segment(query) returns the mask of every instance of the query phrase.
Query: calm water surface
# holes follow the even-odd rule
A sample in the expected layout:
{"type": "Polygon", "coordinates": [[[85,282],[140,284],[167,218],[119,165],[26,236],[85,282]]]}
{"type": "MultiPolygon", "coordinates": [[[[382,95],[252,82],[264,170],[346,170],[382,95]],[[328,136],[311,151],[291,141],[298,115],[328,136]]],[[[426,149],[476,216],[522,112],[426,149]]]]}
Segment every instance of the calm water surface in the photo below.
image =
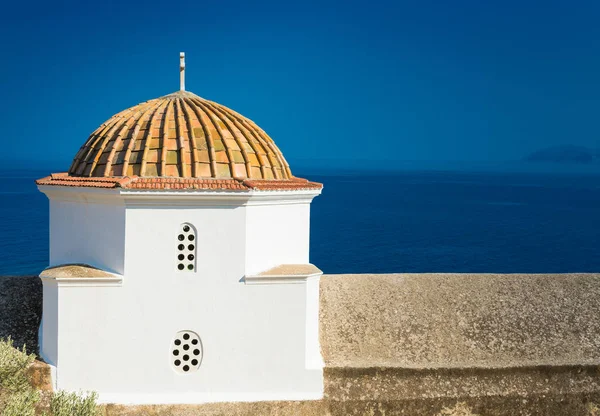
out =
{"type": "MultiPolygon", "coordinates": [[[[600,174],[485,173],[469,172],[404,171],[393,173],[306,174],[310,179],[325,183],[323,194],[314,200],[311,213],[311,261],[328,273],[440,272],[600,272],[600,174]]],[[[48,204],[45,196],[38,191],[32,180],[46,175],[48,171],[0,172],[0,274],[36,274],[46,266],[48,257],[48,204]]]]}

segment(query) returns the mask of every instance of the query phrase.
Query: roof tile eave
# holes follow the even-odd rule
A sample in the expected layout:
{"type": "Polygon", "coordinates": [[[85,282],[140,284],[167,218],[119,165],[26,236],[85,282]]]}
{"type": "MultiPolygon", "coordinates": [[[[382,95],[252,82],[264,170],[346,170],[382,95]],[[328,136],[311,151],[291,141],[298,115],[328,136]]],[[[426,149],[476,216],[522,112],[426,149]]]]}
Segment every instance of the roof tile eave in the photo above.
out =
{"type": "Polygon", "coordinates": [[[271,180],[261,179],[242,179],[238,178],[224,179],[202,178],[160,177],[144,177],[134,176],[112,177],[85,177],[71,176],[61,173],[50,175],[35,181],[37,185],[61,186],[90,188],[114,188],[144,190],[169,190],[173,191],[180,190],[214,190],[243,191],[253,190],[262,191],[279,191],[312,190],[322,189],[323,185],[300,178],[271,180]]]}

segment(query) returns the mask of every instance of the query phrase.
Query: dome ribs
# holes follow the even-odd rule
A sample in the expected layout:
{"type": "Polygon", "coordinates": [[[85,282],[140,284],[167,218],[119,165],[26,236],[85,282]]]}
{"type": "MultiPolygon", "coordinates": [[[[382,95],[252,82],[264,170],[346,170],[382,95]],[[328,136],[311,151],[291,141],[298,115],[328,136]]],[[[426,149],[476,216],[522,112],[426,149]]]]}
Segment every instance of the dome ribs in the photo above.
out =
{"type": "Polygon", "coordinates": [[[120,145],[123,144],[123,136],[125,132],[127,133],[126,138],[130,138],[133,132],[133,128],[143,113],[142,107],[141,105],[137,112],[127,119],[123,127],[120,131],[113,144],[108,157],[105,168],[103,176],[122,176],[122,164],[120,168],[121,171],[116,171],[114,161],[117,150],[122,151],[122,146],[119,150],[120,145]]]}
{"type": "Polygon", "coordinates": [[[157,175],[153,176],[168,176],[166,171],[167,161],[167,157],[169,149],[169,145],[168,141],[170,133],[170,116],[173,111],[173,101],[168,99],[166,107],[165,112],[161,120],[162,122],[162,131],[161,133],[162,141],[160,149],[161,150],[160,161],[160,169],[157,169],[157,175]]]}
{"type": "Polygon", "coordinates": [[[108,122],[105,122],[88,137],[88,139],[81,147],[74,158],[68,172],[72,174],[76,174],[79,167],[83,168],[85,164],[81,162],[84,160],[84,154],[87,155],[91,150],[89,143],[94,139],[98,138],[101,134],[100,132],[104,130],[108,122]]]}
{"type": "Polygon", "coordinates": [[[159,101],[160,104],[158,106],[154,111],[147,126],[146,134],[142,142],[143,146],[141,157],[139,157],[139,151],[136,156],[132,156],[132,160],[135,158],[134,164],[137,164],[141,162],[139,176],[157,176],[155,171],[153,175],[147,175],[147,166],[148,154],[150,149],[151,143],[155,137],[153,134],[153,129],[158,129],[158,133],[155,139],[159,140],[159,136],[160,130],[159,131],[160,123],[158,127],[155,125],[160,122],[160,118],[162,114],[165,114],[160,111],[164,111],[164,106],[168,103],[165,101],[159,101]]]}
{"type": "Polygon", "coordinates": [[[129,141],[124,157],[123,162],[122,175],[127,177],[130,162],[131,154],[133,150],[136,145],[136,141],[144,123],[148,126],[152,115],[160,105],[160,101],[157,100],[157,102],[148,103],[145,107],[141,116],[137,121],[129,141]]]}
{"type": "Polygon", "coordinates": [[[270,144],[270,138],[266,134],[263,136],[260,131],[255,130],[251,130],[256,137],[262,139],[261,144],[265,147],[267,155],[269,159],[272,171],[273,178],[265,178],[268,179],[283,179],[284,175],[283,162],[278,156],[277,152],[270,144]]]}
{"type": "MultiPolygon", "coordinates": [[[[138,106],[134,106],[126,114],[122,113],[123,114],[105,136],[102,140],[99,147],[93,146],[96,151],[92,163],[87,165],[83,173],[83,176],[103,176],[101,175],[94,175],[95,170],[102,155],[104,149],[108,143],[113,138],[115,134],[118,134],[119,128],[123,122],[123,120],[136,110],[138,106]],[[88,167],[91,167],[87,174],[88,167]]],[[[96,141],[96,145],[99,143],[96,141]]]]}
{"type": "Polygon", "coordinates": [[[114,125],[120,121],[119,115],[129,111],[132,109],[128,109],[121,112],[106,121],[97,129],[91,134],[86,142],[82,147],[75,158],[69,170],[69,173],[82,176],[87,165],[89,158],[97,143],[104,136],[105,132],[109,131],[114,125]]]}
{"type": "Polygon", "coordinates": [[[192,168],[192,172],[191,176],[195,178],[199,177],[199,168],[198,151],[194,137],[192,123],[189,112],[187,108],[187,105],[184,99],[177,100],[178,101],[183,112],[184,119],[186,124],[188,135],[187,134],[189,144],[191,159],[192,168]]]}
{"type": "Polygon", "coordinates": [[[166,182],[176,178],[205,180],[264,181],[285,182],[295,180],[283,155],[270,137],[251,120],[228,108],[185,91],[179,91],[156,99],[147,101],[120,112],[106,121],[88,137],[84,145],[79,148],[69,169],[69,177],[114,178],[126,178],[145,177],[149,179],[163,178],[166,182]]]}
{"type": "Polygon", "coordinates": [[[204,136],[208,152],[211,172],[211,177],[217,177],[217,170],[214,143],[213,139],[209,133],[208,129],[200,111],[198,108],[190,98],[185,98],[184,100],[189,106],[192,110],[196,116],[199,123],[200,123],[204,136]]]}
{"type": "Polygon", "coordinates": [[[202,99],[196,98],[198,99],[192,99],[197,106],[201,107],[204,113],[210,121],[214,129],[209,129],[210,132],[215,131],[223,147],[223,150],[216,150],[215,153],[217,165],[217,176],[222,177],[236,177],[234,158],[233,152],[230,145],[226,141],[221,128],[219,125],[219,118],[208,108],[204,104],[202,99]],[[228,165],[228,171],[219,168],[220,165],[228,165]],[[226,156],[224,157],[219,153],[225,151],[226,156]]]}
{"type": "MultiPolygon", "coordinates": [[[[273,153],[277,159],[281,168],[281,177],[288,179],[292,176],[288,164],[280,150],[275,146],[273,141],[262,129],[249,119],[244,119],[253,127],[260,137],[261,136],[266,143],[269,148],[273,153]]],[[[281,179],[277,176],[275,176],[276,179],[281,179]]]]}
{"type": "MultiPolygon", "coordinates": [[[[124,124],[118,131],[117,135],[113,143],[110,147],[110,150],[106,159],[106,163],[104,167],[102,176],[114,176],[110,174],[110,172],[112,163],[111,162],[117,147],[117,143],[118,143],[122,140],[122,136],[124,132],[128,131],[128,126],[129,118],[124,124]]],[[[102,165],[98,165],[99,168],[102,165]]]]}
{"type": "MultiPolygon", "coordinates": [[[[100,152],[97,146],[105,137],[110,135],[113,130],[117,127],[122,120],[120,116],[118,117],[114,117],[107,122],[101,132],[93,139],[89,138],[91,143],[88,147],[88,151],[82,159],[80,165],[77,169],[76,174],[83,176],[92,176],[93,171],[92,167],[95,156],[99,156],[100,152]]],[[[121,112],[120,115],[126,112],[121,112]]]]}
{"type": "Polygon", "coordinates": [[[219,104],[212,102],[213,105],[220,108],[228,117],[236,123],[238,128],[247,140],[257,158],[260,169],[261,175],[260,179],[267,179],[269,175],[266,173],[270,171],[274,177],[275,173],[273,166],[272,161],[268,156],[269,150],[255,133],[241,122],[243,118],[233,111],[219,104]]]}
{"type": "MultiPolygon", "coordinates": [[[[237,126],[240,132],[246,139],[250,147],[251,147],[258,162],[260,173],[260,178],[266,178],[267,176],[266,172],[270,164],[269,160],[265,160],[266,155],[267,151],[259,140],[257,145],[253,139],[255,135],[244,126],[243,126],[235,116],[229,113],[229,109],[218,104],[213,102],[209,102],[214,106],[220,108],[222,111],[237,126]],[[262,148],[263,152],[259,149],[262,148]]],[[[252,174],[249,178],[253,178],[256,176],[252,174]]]]}
{"type": "Polygon", "coordinates": [[[228,159],[231,176],[235,178],[245,178],[250,177],[250,169],[248,156],[238,137],[228,124],[227,121],[220,117],[216,110],[212,107],[207,100],[195,100],[202,106],[204,110],[210,117],[223,143],[228,159]],[[231,140],[233,140],[237,149],[232,146],[231,140]],[[239,154],[234,153],[239,151],[239,154]]]}
{"type": "MultiPolygon", "coordinates": [[[[263,175],[263,179],[280,179],[276,168],[281,162],[275,158],[274,160],[272,153],[273,153],[271,148],[262,136],[258,135],[254,127],[247,119],[231,109],[227,109],[232,116],[238,120],[254,138],[256,142],[260,144],[263,149],[268,161],[269,166],[271,170],[272,178],[266,174],[267,170],[265,168],[263,175]]],[[[263,157],[261,161],[261,165],[265,166],[267,164],[263,157]]],[[[257,151],[257,155],[260,160],[261,153],[257,151]]],[[[214,103],[222,108],[224,106],[214,103]]]]}
{"type": "Polygon", "coordinates": [[[137,107],[137,106],[127,110],[120,112],[117,116],[110,119],[109,121],[105,123],[104,129],[98,134],[88,147],[88,151],[82,160],[83,164],[77,169],[77,173],[83,176],[93,176],[93,160],[96,156],[100,156],[101,152],[98,147],[98,145],[102,140],[104,138],[111,135],[113,130],[118,127],[124,117],[123,114],[128,114],[137,107]]]}
{"type": "Polygon", "coordinates": [[[184,177],[191,177],[191,172],[188,171],[190,166],[191,162],[190,160],[185,161],[192,158],[186,158],[187,149],[186,144],[183,137],[183,130],[182,126],[184,121],[183,118],[184,118],[182,110],[180,104],[180,99],[178,98],[174,100],[174,117],[177,139],[178,148],[178,152],[179,176],[184,177]]]}
{"type": "Polygon", "coordinates": [[[256,152],[249,143],[248,138],[238,127],[233,119],[224,111],[209,101],[205,101],[205,104],[211,108],[223,122],[233,137],[240,149],[245,165],[247,178],[252,178],[252,165],[245,144],[248,144],[253,150],[255,154],[256,152]],[[240,136],[244,138],[245,142],[241,140],[240,136]]]}

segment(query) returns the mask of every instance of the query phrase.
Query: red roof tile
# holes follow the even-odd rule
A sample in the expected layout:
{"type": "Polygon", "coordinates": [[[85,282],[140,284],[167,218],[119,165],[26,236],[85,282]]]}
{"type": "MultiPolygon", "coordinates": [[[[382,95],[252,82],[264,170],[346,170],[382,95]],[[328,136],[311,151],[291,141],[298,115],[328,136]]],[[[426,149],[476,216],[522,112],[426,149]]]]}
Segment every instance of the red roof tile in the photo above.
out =
{"type": "Polygon", "coordinates": [[[295,177],[285,180],[262,180],[195,178],[163,177],[141,177],[135,176],[127,177],[81,177],[71,176],[66,173],[56,173],[35,181],[39,185],[103,188],[115,188],[147,190],[151,189],[162,190],[217,190],[244,191],[255,190],[260,191],[279,190],[283,191],[287,190],[322,189],[322,184],[295,177]]]}
{"type": "Polygon", "coordinates": [[[139,104],[114,115],[91,134],[76,155],[69,170],[71,176],[103,178],[119,176],[166,177],[189,177],[273,179],[285,180],[293,177],[286,159],[271,138],[255,123],[228,108],[184,90],[139,104]]]}
{"type": "Polygon", "coordinates": [[[311,182],[305,179],[294,177],[288,180],[244,180],[243,182],[249,189],[258,190],[286,190],[309,189],[322,189],[322,184],[314,182],[311,182]]]}

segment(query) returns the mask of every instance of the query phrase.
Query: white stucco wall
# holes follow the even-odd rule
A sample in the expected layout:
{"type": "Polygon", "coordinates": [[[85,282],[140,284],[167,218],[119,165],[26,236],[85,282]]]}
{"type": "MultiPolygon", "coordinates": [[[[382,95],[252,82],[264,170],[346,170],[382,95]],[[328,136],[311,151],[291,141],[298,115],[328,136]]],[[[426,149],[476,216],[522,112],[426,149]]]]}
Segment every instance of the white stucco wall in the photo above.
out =
{"type": "Polygon", "coordinates": [[[40,355],[46,362],[52,366],[56,366],[58,353],[58,288],[56,284],[43,284],[43,313],[40,325],[39,337],[40,355]]]}
{"type": "Polygon", "coordinates": [[[246,208],[247,215],[246,228],[246,272],[250,274],[257,273],[281,264],[301,264],[308,263],[309,255],[310,207],[310,201],[288,201],[282,204],[273,205],[269,204],[251,205],[246,208]]]}
{"type": "Polygon", "coordinates": [[[79,197],[75,199],[73,194],[69,200],[60,198],[50,198],[50,257],[49,262],[51,266],[68,263],[85,263],[112,272],[122,274],[124,270],[124,253],[125,207],[120,199],[90,199],[79,197]]]}
{"type": "MultiPolygon", "coordinates": [[[[215,401],[319,399],[323,393],[322,366],[318,342],[318,278],[308,283],[245,285],[243,275],[284,263],[308,263],[309,204],[314,194],[297,197],[273,196],[261,199],[220,196],[141,198],[135,195],[114,195],[124,202],[124,227],[113,226],[110,232],[99,232],[100,238],[106,242],[108,233],[115,244],[122,239],[123,281],[121,286],[59,285],[57,377],[57,388],[69,390],[95,390],[103,402],[132,403],[194,403],[215,401]],[[182,374],[172,370],[170,346],[175,333],[188,329],[200,335],[203,349],[202,361],[198,372],[182,374]],[[185,222],[193,224],[198,231],[196,272],[176,270],[179,226],[185,222]]],[[[55,205],[51,242],[58,244],[63,263],[69,263],[74,252],[81,263],[84,257],[102,259],[104,255],[91,254],[92,246],[101,251],[105,244],[87,242],[86,250],[66,249],[65,231],[57,228],[69,226],[60,210],[72,208],[63,203],[55,205]]],[[[106,215],[120,204],[103,204],[111,208],[97,209],[98,215],[106,215]]],[[[115,261],[101,260],[116,268],[119,257],[115,261]]],[[[86,207],[87,212],[97,208],[86,207]]]]}

